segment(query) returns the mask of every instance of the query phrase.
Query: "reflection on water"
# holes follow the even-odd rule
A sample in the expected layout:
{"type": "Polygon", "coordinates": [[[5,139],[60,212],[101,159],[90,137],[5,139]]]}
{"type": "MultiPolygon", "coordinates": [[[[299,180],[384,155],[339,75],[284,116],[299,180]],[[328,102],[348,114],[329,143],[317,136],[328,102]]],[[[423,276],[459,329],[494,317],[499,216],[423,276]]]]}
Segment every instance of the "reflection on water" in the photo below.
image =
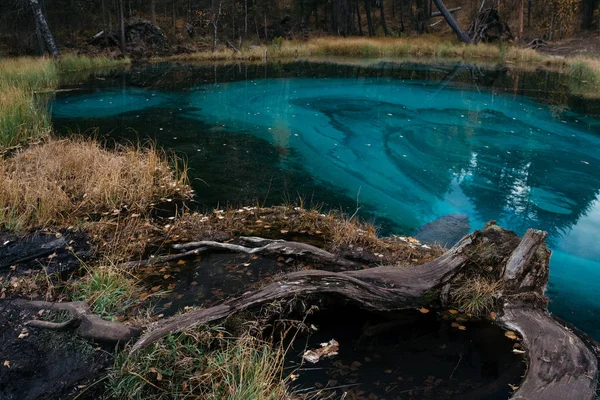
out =
{"type": "Polygon", "coordinates": [[[600,303],[594,298],[600,287],[600,250],[594,243],[600,230],[600,206],[597,198],[600,185],[600,112],[598,103],[568,95],[563,76],[545,73],[516,73],[504,70],[485,71],[461,66],[454,68],[388,64],[373,68],[299,64],[266,67],[240,66],[217,68],[155,68],[99,82],[87,82],[87,91],[59,93],[52,109],[57,127],[99,127],[115,136],[131,138],[134,131],[157,138],[160,144],[185,153],[196,177],[199,201],[208,205],[248,202],[257,198],[275,204],[298,194],[331,207],[356,207],[357,199],[366,215],[380,219],[389,231],[413,234],[421,225],[451,213],[468,213],[473,229],[492,219],[522,235],[529,226],[549,231],[553,251],[550,293],[554,311],[599,338],[600,303]]]}

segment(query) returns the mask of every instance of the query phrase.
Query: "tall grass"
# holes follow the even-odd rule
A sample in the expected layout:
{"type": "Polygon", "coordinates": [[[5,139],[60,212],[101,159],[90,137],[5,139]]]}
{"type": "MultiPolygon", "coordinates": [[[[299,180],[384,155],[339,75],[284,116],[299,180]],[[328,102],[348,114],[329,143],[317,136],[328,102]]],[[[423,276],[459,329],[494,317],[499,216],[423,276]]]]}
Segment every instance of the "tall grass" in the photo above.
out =
{"type": "Polygon", "coordinates": [[[568,69],[569,81],[569,87],[572,92],[580,94],[591,92],[597,93],[600,88],[600,59],[593,59],[575,58],[570,60],[568,69]]]}
{"type": "Polygon", "coordinates": [[[92,140],[75,138],[67,140],[52,140],[17,152],[9,158],[0,159],[0,224],[14,230],[37,226],[74,224],[85,215],[121,210],[125,208],[132,212],[143,212],[149,208],[152,201],[186,191],[187,178],[185,169],[174,172],[166,156],[151,146],[145,147],[134,146],[120,147],[115,151],[108,151],[92,140]]]}
{"type": "Polygon", "coordinates": [[[46,58],[20,57],[22,58],[10,58],[0,60],[0,91],[13,87],[26,91],[33,91],[54,88],[58,83],[58,65],[52,59],[46,58]]]}
{"type": "Polygon", "coordinates": [[[36,95],[26,90],[13,86],[0,88],[0,150],[4,147],[9,147],[34,139],[44,136],[50,132],[51,128],[50,116],[47,110],[47,95],[36,95]]]}
{"type": "Polygon", "coordinates": [[[50,120],[44,96],[37,96],[34,92],[47,90],[55,88],[58,82],[58,69],[55,62],[46,58],[27,58],[5,59],[0,61],[0,148],[13,146],[20,143],[46,135],[50,130],[50,120]]]}
{"type": "Polygon", "coordinates": [[[104,56],[96,56],[92,57],[83,55],[66,54],[61,58],[58,64],[61,72],[83,71],[86,70],[108,68],[113,68],[130,64],[131,60],[128,58],[115,59],[104,56]]]}
{"type": "Polygon", "coordinates": [[[113,371],[109,374],[108,393],[110,398],[135,400],[148,399],[257,400],[287,400],[292,398],[288,391],[283,375],[284,349],[246,334],[238,338],[227,338],[221,330],[209,330],[203,327],[171,334],[158,343],[131,356],[126,351],[117,357],[113,371]]]}
{"type": "Polygon", "coordinates": [[[17,145],[49,134],[51,127],[48,109],[48,96],[43,94],[52,92],[59,83],[60,72],[86,70],[113,67],[130,63],[129,59],[114,60],[101,56],[97,57],[66,55],[58,62],[48,58],[39,57],[39,58],[28,57],[0,59],[0,149],[17,145]]]}

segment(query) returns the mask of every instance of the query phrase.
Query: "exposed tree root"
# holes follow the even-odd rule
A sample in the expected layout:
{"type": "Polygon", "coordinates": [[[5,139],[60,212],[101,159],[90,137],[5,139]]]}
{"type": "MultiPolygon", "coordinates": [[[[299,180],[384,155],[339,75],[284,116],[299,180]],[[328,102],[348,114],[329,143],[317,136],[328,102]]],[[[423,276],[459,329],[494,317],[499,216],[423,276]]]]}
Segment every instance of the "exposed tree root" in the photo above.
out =
{"type": "MultiPolygon", "coordinates": [[[[398,267],[388,266],[340,272],[332,272],[316,270],[291,273],[261,289],[243,295],[211,308],[192,310],[146,326],[146,332],[131,346],[132,353],[151,345],[172,332],[223,319],[237,312],[277,300],[317,296],[336,296],[372,311],[395,311],[417,307],[444,303],[452,285],[458,285],[464,277],[481,274],[503,280],[501,300],[497,310],[499,324],[520,333],[528,355],[528,372],[512,399],[594,399],[598,370],[596,357],[581,339],[555,321],[546,310],[545,289],[548,277],[548,264],[550,253],[544,242],[545,232],[530,229],[520,241],[516,235],[493,224],[488,224],[485,229],[464,237],[458,244],[435,260],[418,267],[398,267]]],[[[357,266],[357,264],[316,247],[300,243],[256,238],[240,238],[259,247],[249,247],[226,243],[203,241],[173,246],[178,249],[221,249],[251,254],[280,255],[309,258],[320,262],[357,266]]],[[[85,337],[103,340],[128,340],[138,335],[136,329],[103,320],[92,315],[84,303],[66,303],[24,302],[22,304],[39,308],[64,309],[71,312],[79,322],[77,333],[85,337]]],[[[70,320],[66,325],[29,323],[33,326],[62,330],[74,323],[70,320]]]]}
{"type": "Polygon", "coordinates": [[[27,308],[37,310],[62,311],[66,311],[73,315],[72,319],[64,323],[54,323],[46,321],[33,320],[26,323],[30,326],[40,328],[56,330],[74,329],[75,333],[82,337],[104,342],[126,342],[138,336],[140,332],[140,328],[128,326],[118,322],[114,322],[105,320],[92,313],[86,302],[74,302],[54,303],[42,301],[31,301],[16,299],[18,300],[10,300],[12,304],[23,308],[27,308]]]}

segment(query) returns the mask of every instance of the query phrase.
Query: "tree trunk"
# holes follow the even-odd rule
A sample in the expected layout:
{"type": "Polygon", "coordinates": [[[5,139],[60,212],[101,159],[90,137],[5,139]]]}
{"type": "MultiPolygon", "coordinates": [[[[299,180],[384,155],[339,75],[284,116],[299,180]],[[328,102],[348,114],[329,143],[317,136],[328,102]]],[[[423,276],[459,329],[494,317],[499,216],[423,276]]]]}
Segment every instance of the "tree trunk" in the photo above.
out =
{"type": "Polygon", "coordinates": [[[157,24],[156,15],[156,0],[150,0],[150,5],[152,22],[155,26],[157,24]]]}
{"type": "Polygon", "coordinates": [[[383,0],[379,0],[380,13],[381,21],[383,29],[385,35],[388,36],[390,35],[389,27],[388,27],[386,19],[385,6],[385,1],[383,0]]]}
{"type": "Polygon", "coordinates": [[[248,0],[244,0],[244,14],[245,12],[244,19],[244,37],[247,37],[248,33],[248,0]]]}
{"type": "Polygon", "coordinates": [[[45,43],[38,25],[36,24],[35,30],[36,32],[36,40],[38,51],[39,56],[43,56],[46,52],[46,48],[45,43]]]}
{"type": "Polygon", "coordinates": [[[582,11],[581,27],[584,29],[591,29],[593,24],[594,14],[596,4],[596,0],[582,0],[582,4],[581,13],[582,11]]]}
{"type": "Polygon", "coordinates": [[[462,30],[445,5],[442,0],[433,0],[447,22],[460,40],[465,43],[471,43],[471,40],[467,34],[462,30]]]}
{"type": "Polygon", "coordinates": [[[120,49],[123,54],[127,53],[126,52],[125,33],[124,10],[123,0],[119,0],[119,9],[120,31],[120,49]]]}
{"type": "Polygon", "coordinates": [[[518,36],[517,41],[523,41],[524,27],[524,4],[523,0],[518,0],[518,5],[517,3],[518,11],[518,21],[519,19],[518,36]]]}
{"type": "Polygon", "coordinates": [[[357,22],[359,30],[359,35],[362,36],[363,36],[363,30],[362,26],[361,15],[358,3],[358,1],[355,5],[355,13],[357,18],[357,22]]]}
{"type": "Polygon", "coordinates": [[[53,58],[58,59],[60,58],[60,53],[55,43],[54,39],[48,26],[44,15],[39,4],[38,0],[28,0],[32,8],[35,20],[36,28],[40,33],[41,37],[42,37],[46,47],[53,58]]]}
{"type": "Polygon", "coordinates": [[[367,20],[368,30],[370,38],[371,37],[375,35],[372,18],[371,11],[371,0],[364,0],[365,9],[367,20]]]}
{"type": "Polygon", "coordinates": [[[176,19],[177,1],[175,0],[173,0],[172,5],[172,27],[175,28],[176,26],[176,19]]]}

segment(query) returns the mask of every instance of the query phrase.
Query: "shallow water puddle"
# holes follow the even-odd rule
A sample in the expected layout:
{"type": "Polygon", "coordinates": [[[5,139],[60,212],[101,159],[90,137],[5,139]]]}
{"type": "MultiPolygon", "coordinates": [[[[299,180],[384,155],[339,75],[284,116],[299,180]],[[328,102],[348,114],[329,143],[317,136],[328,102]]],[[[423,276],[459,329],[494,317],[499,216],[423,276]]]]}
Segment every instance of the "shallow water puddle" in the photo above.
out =
{"type": "Polygon", "coordinates": [[[306,393],[330,395],[337,399],[345,395],[347,399],[365,400],[386,399],[506,399],[511,391],[509,384],[518,385],[525,370],[524,357],[513,352],[515,342],[505,337],[503,330],[486,321],[461,321],[464,330],[452,326],[452,320],[442,318],[446,313],[437,314],[433,312],[426,314],[410,310],[394,314],[374,315],[350,306],[337,306],[316,313],[305,322],[318,328],[307,341],[303,338],[298,339],[287,357],[288,371],[296,376],[296,390],[306,393]],[[313,364],[306,362],[299,366],[304,349],[319,347],[321,342],[327,342],[334,337],[339,344],[339,354],[313,364]]]}

